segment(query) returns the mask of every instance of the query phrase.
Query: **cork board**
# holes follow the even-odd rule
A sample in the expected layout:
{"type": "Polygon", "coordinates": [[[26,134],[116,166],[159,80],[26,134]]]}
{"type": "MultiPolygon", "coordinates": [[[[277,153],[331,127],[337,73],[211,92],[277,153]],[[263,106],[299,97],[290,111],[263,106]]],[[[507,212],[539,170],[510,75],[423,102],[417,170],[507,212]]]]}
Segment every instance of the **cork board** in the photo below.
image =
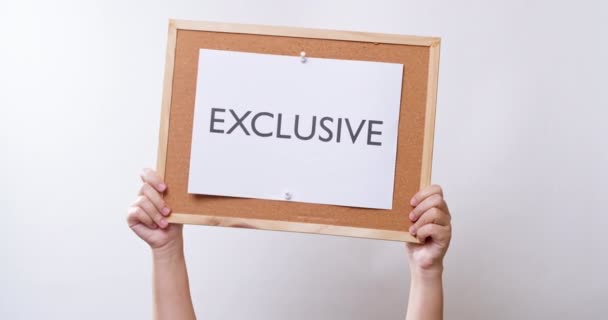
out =
{"type": "Polygon", "coordinates": [[[430,181],[440,42],[439,38],[293,28],[171,20],[169,29],[157,169],[169,187],[164,197],[174,213],[168,218],[171,223],[197,224],[325,234],[413,242],[418,241],[407,232],[411,224],[408,215],[412,208],[408,201],[420,188],[428,185],[430,181]],[[187,194],[187,190],[199,52],[200,48],[295,56],[304,50],[310,57],[399,63],[404,65],[399,122],[393,206],[391,210],[370,209],[307,203],[187,194]]]}

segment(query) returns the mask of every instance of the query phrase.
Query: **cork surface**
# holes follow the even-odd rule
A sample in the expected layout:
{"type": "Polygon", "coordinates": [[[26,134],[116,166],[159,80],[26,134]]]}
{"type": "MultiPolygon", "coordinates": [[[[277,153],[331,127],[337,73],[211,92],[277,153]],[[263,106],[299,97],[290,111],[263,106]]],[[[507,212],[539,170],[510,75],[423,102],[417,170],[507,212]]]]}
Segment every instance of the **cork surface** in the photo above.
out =
{"type": "Polygon", "coordinates": [[[187,30],[178,29],[176,41],[166,158],[164,177],[169,187],[165,199],[174,212],[196,215],[256,219],[332,225],[398,231],[406,231],[411,224],[407,216],[411,209],[409,199],[420,187],[430,52],[429,46],[420,46],[278,36],[187,30]],[[393,203],[393,210],[368,209],[339,206],[280,201],[198,195],[192,195],[187,192],[190,153],[198,64],[198,54],[200,48],[296,56],[303,50],[310,57],[399,63],[404,65],[393,203]]]}

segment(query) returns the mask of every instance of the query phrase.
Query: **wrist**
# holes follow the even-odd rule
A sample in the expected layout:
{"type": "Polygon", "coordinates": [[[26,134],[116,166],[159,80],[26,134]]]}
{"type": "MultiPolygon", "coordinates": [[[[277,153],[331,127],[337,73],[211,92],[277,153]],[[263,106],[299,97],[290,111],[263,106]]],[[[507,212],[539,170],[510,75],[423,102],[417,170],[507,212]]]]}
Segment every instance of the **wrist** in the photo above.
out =
{"type": "Polygon", "coordinates": [[[155,260],[171,260],[177,258],[183,257],[184,255],[183,245],[183,241],[180,237],[180,239],[173,240],[162,246],[152,248],[152,255],[155,260]]]}
{"type": "Polygon", "coordinates": [[[412,279],[417,279],[425,281],[430,281],[441,280],[442,278],[444,267],[443,269],[443,264],[439,263],[434,265],[426,266],[421,266],[410,264],[410,272],[412,279]]]}

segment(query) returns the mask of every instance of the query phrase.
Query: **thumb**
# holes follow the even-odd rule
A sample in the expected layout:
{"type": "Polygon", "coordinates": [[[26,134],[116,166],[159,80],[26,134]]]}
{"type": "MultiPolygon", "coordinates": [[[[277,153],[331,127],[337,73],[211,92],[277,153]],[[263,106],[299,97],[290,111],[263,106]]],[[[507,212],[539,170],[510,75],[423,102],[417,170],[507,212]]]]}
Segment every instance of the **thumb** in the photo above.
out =
{"type": "Polygon", "coordinates": [[[449,231],[447,227],[442,226],[435,224],[426,224],[418,229],[416,233],[416,238],[423,243],[429,238],[430,238],[435,242],[439,244],[444,244],[448,241],[449,237],[449,231]]]}

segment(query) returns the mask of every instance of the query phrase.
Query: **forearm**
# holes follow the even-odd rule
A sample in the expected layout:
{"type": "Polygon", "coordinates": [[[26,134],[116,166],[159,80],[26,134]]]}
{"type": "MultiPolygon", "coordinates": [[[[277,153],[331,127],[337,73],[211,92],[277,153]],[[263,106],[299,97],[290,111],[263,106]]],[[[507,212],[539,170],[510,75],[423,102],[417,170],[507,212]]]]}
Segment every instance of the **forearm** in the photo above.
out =
{"type": "Polygon", "coordinates": [[[158,320],[174,319],[179,320],[191,320],[196,318],[194,311],[190,294],[189,283],[183,249],[183,244],[180,243],[170,248],[156,249],[153,250],[153,269],[154,303],[154,318],[158,320]]]}
{"type": "Polygon", "coordinates": [[[443,319],[443,294],[442,277],[443,267],[432,270],[421,270],[415,267],[411,267],[411,281],[408,308],[406,320],[439,320],[443,319]]]}

